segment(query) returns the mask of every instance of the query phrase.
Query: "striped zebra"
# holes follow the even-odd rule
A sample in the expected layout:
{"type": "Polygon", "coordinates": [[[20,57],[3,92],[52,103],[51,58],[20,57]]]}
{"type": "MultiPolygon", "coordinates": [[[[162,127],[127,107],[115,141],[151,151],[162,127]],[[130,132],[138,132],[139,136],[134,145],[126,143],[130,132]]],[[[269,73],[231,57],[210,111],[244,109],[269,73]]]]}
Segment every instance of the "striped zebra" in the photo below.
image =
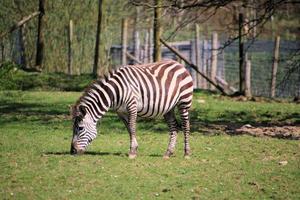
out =
{"type": "Polygon", "coordinates": [[[192,77],[182,64],[172,60],[165,60],[159,62],[147,64],[123,66],[118,69],[107,74],[104,78],[97,80],[88,87],[73,107],[72,112],[74,122],[73,129],[73,138],[71,144],[71,153],[76,154],[83,153],[91,142],[97,136],[96,123],[110,109],[115,110],[118,115],[122,120],[127,128],[130,136],[130,145],[129,158],[136,158],[138,145],[136,137],[136,121],[137,117],[148,118],[153,118],[159,116],[164,116],[169,128],[170,136],[167,150],[164,155],[164,158],[169,158],[174,152],[177,134],[177,122],[175,116],[174,110],[177,105],[182,122],[182,127],[184,134],[184,153],[185,157],[189,157],[190,153],[189,136],[190,129],[189,116],[189,109],[192,103],[193,87],[192,77]]]}

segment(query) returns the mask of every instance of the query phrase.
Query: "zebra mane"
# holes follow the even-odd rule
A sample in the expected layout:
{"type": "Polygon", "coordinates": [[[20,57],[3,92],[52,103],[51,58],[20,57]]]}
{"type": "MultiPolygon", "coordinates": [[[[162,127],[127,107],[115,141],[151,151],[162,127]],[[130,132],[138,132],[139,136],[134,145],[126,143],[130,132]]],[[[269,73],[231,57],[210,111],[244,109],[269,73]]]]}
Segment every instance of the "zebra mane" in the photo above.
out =
{"type": "Polygon", "coordinates": [[[119,66],[117,69],[112,69],[108,71],[108,73],[101,75],[96,79],[91,82],[83,91],[82,95],[79,98],[75,103],[75,104],[71,106],[71,115],[73,118],[78,116],[80,113],[79,109],[78,109],[82,102],[84,97],[88,94],[91,89],[93,89],[94,85],[97,84],[98,84],[104,81],[108,81],[109,78],[115,73],[119,70],[119,66]]]}

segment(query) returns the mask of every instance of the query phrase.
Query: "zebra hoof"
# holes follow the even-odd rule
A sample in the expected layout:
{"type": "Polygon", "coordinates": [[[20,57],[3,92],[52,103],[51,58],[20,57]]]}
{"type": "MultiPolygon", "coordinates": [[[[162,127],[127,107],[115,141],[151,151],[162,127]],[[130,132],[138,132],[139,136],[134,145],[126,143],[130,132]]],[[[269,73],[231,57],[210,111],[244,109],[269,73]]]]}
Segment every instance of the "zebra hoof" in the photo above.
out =
{"type": "Polygon", "coordinates": [[[164,155],[163,158],[165,160],[167,160],[171,157],[168,155],[164,155]]]}
{"type": "Polygon", "coordinates": [[[168,150],[167,150],[163,157],[165,159],[169,159],[173,154],[173,152],[172,152],[168,150]]]}
{"type": "Polygon", "coordinates": [[[190,155],[184,155],[184,158],[188,160],[191,159],[190,155]]]}
{"type": "Polygon", "coordinates": [[[135,159],[137,156],[137,154],[129,154],[129,159],[135,159]]]}

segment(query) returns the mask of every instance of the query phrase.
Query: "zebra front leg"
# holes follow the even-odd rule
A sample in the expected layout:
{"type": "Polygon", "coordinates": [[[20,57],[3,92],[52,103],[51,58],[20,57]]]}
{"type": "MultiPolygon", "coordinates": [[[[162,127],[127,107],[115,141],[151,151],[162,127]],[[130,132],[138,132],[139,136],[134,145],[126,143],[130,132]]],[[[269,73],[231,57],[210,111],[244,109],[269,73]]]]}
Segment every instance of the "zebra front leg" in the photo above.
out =
{"type": "Polygon", "coordinates": [[[184,134],[184,157],[188,159],[189,159],[191,154],[191,151],[189,143],[190,126],[189,115],[189,110],[186,108],[179,107],[180,114],[182,122],[182,127],[184,134]]]}
{"type": "Polygon", "coordinates": [[[118,113],[119,117],[121,118],[128,130],[130,138],[130,146],[129,157],[130,159],[134,159],[137,155],[138,143],[137,144],[136,133],[136,123],[137,115],[136,108],[132,107],[133,108],[128,108],[128,113],[124,114],[123,112],[122,114],[118,113]]]}
{"type": "Polygon", "coordinates": [[[169,137],[169,142],[167,150],[164,155],[164,159],[168,159],[174,152],[176,143],[177,135],[177,124],[178,126],[176,119],[174,111],[174,109],[172,109],[172,110],[165,114],[164,117],[167,124],[169,128],[170,138],[169,137]]]}

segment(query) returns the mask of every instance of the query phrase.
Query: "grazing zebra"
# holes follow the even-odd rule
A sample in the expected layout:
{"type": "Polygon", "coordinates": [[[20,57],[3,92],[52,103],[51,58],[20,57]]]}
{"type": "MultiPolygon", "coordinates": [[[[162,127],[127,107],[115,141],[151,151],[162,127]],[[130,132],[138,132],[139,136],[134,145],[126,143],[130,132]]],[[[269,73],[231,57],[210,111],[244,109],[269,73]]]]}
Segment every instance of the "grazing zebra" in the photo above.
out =
{"type": "Polygon", "coordinates": [[[174,112],[175,107],[178,107],[182,122],[182,126],[184,134],[184,153],[185,157],[189,157],[190,153],[189,138],[190,127],[189,118],[189,109],[192,103],[193,87],[192,77],[182,64],[172,60],[166,60],[148,64],[123,66],[116,70],[111,72],[103,78],[91,84],[73,107],[72,112],[74,122],[73,129],[73,137],[71,145],[71,154],[83,153],[86,148],[97,135],[96,124],[99,119],[110,109],[115,110],[126,126],[130,135],[130,145],[129,158],[135,158],[137,153],[138,144],[136,138],[136,120],[138,116],[144,118],[153,118],[160,115],[163,115],[168,125],[170,133],[169,143],[164,158],[169,158],[173,153],[175,148],[177,133],[177,123],[174,112]]]}

